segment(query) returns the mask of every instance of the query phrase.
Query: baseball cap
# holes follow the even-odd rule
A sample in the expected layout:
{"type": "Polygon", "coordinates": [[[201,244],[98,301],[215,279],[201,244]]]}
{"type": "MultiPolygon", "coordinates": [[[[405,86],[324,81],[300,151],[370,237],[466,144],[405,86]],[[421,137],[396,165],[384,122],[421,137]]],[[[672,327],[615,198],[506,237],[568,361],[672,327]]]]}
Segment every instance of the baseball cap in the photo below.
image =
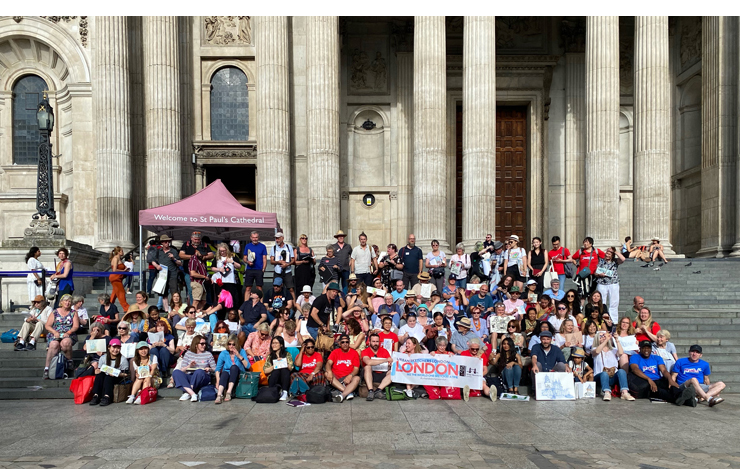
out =
{"type": "Polygon", "coordinates": [[[695,352],[702,353],[702,347],[696,343],[689,348],[689,352],[695,352]]]}
{"type": "Polygon", "coordinates": [[[109,346],[121,346],[121,342],[119,339],[115,338],[109,342],[109,346]]]}
{"type": "Polygon", "coordinates": [[[136,346],[136,348],[137,350],[141,348],[148,348],[149,345],[144,341],[139,341],[136,346]]]}
{"type": "Polygon", "coordinates": [[[283,283],[283,279],[280,277],[275,277],[273,281],[273,286],[281,286],[283,283]]]}
{"type": "Polygon", "coordinates": [[[338,283],[336,282],[332,282],[328,284],[327,289],[328,290],[335,290],[340,291],[340,288],[338,283]]]}
{"type": "Polygon", "coordinates": [[[541,331],[539,335],[540,338],[545,337],[547,337],[552,338],[552,334],[551,332],[546,330],[547,331],[541,331]]]}
{"type": "Polygon", "coordinates": [[[648,347],[652,348],[652,342],[648,340],[644,340],[639,343],[639,348],[648,347]]]}

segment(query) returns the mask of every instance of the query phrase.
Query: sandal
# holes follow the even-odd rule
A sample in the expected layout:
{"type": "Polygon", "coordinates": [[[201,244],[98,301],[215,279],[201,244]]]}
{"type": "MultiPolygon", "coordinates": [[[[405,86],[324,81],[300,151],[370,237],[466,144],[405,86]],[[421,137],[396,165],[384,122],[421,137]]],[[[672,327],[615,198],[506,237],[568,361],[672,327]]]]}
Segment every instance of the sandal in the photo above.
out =
{"type": "Polygon", "coordinates": [[[174,388],[174,380],[171,376],[170,378],[167,387],[168,388],[174,388]]]}
{"type": "Polygon", "coordinates": [[[519,392],[518,388],[514,387],[516,388],[513,388],[513,393],[517,395],[519,394],[519,392]]]}
{"type": "Polygon", "coordinates": [[[228,391],[225,395],[224,402],[227,402],[231,400],[232,398],[231,393],[228,393],[228,391]]]}
{"type": "Polygon", "coordinates": [[[221,404],[223,401],[223,397],[220,393],[215,400],[215,404],[221,404]]]}

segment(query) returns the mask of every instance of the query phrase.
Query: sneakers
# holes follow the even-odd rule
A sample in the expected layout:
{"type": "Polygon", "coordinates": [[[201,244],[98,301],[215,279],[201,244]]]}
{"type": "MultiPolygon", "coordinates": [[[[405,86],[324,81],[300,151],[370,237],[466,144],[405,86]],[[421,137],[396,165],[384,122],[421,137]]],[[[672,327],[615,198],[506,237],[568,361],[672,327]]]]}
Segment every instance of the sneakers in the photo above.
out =
{"type": "Polygon", "coordinates": [[[14,351],[25,351],[26,349],[26,344],[19,341],[15,343],[14,351]]]}
{"type": "Polygon", "coordinates": [[[178,399],[181,401],[186,401],[190,399],[190,395],[187,393],[183,393],[183,395],[178,399]]]}
{"type": "Polygon", "coordinates": [[[43,373],[43,378],[44,380],[48,380],[49,378],[49,370],[47,369],[45,369],[43,373]]]}
{"type": "Polygon", "coordinates": [[[683,406],[686,401],[690,400],[693,408],[696,406],[695,393],[695,389],[691,386],[685,386],[681,394],[676,400],[675,404],[679,406],[683,406]]]}
{"type": "Polygon", "coordinates": [[[724,401],[724,399],[720,397],[710,397],[710,399],[708,401],[708,406],[711,407],[712,407],[724,401]]]}
{"type": "Polygon", "coordinates": [[[36,350],[36,346],[35,343],[31,342],[29,342],[25,347],[25,351],[34,351],[36,350]]]}
{"type": "Polygon", "coordinates": [[[345,399],[348,400],[352,400],[354,397],[354,393],[352,392],[348,394],[345,399]]]}
{"type": "Polygon", "coordinates": [[[413,398],[413,391],[411,389],[408,389],[404,390],[405,393],[408,398],[411,399],[413,398]]]}
{"type": "Polygon", "coordinates": [[[101,400],[100,398],[100,404],[98,404],[102,407],[103,406],[107,406],[111,404],[111,400],[109,396],[103,396],[101,400]]]}
{"type": "Polygon", "coordinates": [[[379,389],[375,391],[375,398],[379,399],[384,400],[386,399],[386,395],[384,391],[379,389]]]}
{"type": "Polygon", "coordinates": [[[463,388],[463,398],[465,402],[468,402],[469,401],[470,393],[470,389],[469,385],[465,385],[463,388]]]}
{"type": "Polygon", "coordinates": [[[199,400],[198,394],[193,394],[190,399],[190,402],[198,402],[199,400]]]}
{"type": "Polygon", "coordinates": [[[610,391],[605,391],[603,397],[603,401],[609,401],[612,399],[612,395],[610,391]]]}
{"type": "Polygon", "coordinates": [[[127,400],[126,403],[127,404],[133,404],[136,398],[135,395],[130,395],[127,400]]]}
{"type": "Polygon", "coordinates": [[[99,396],[98,395],[94,395],[92,398],[92,399],[89,404],[90,406],[94,406],[100,404],[101,400],[99,396]]]}
{"type": "Polygon", "coordinates": [[[135,405],[141,405],[141,398],[139,397],[137,397],[134,402],[135,405]]]}
{"type": "Polygon", "coordinates": [[[342,395],[340,394],[336,394],[332,397],[332,401],[335,403],[339,403],[343,402],[344,399],[342,395]]]}
{"type": "Polygon", "coordinates": [[[286,401],[288,398],[288,392],[283,390],[281,396],[279,400],[282,401],[286,401]]]}
{"type": "Polygon", "coordinates": [[[492,386],[489,390],[489,397],[492,402],[496,402],[497,398],[497,393],[496,388],[492,386]]]}
{"type": "Polygon", "coordinates": [[[621,394],[620,398],[629,401],[633,401],[636,399],[627,391],[623,391],[621,394]]]}
{"type": "Polygon", "coordinates": [[[371,389],[369,389],[368,394],[366,398],[366,401],[372,401],[374,400],[376,391],[374,391],[371,389]]]}

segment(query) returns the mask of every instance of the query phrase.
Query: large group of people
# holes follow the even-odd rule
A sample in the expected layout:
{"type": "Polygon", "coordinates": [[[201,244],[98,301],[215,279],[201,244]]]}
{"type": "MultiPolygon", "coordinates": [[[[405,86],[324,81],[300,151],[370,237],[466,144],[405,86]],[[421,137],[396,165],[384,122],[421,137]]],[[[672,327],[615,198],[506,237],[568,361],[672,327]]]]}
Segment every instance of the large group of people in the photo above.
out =
{"type": "MultiPolygon", "coordinates": [[[[38,252],[29,251],[29,295],[33,295],[31,312],[20,333],[15,350],[32,350],[44,333],[48,344],[47,371],[51,358],[60,351],[70,356],[78,334],[89,330],[89,339],[106,339],[106,353],[88,353],[84,365],[96,378],[92,404],[110,404],[112,386],[128,379],[135,383],[127,403],[138,403],[137,390],[160,384],[181,389],[181,400],[197,402],[199,389],[214,382],[217,390],[216,405],[231,401],[240,375],[256,367],[267,376],[267,386],[279,388],[281,401],[315,386],[331,387],[333,402],[349,401],[361,392],[368,401],[385,398],[385,389],[392,384],[393,353],[480,357],[485,378],[480,393],[462,389],[461,398],[480,395],[494,399],[503,392],[517,394],[523,385],[535,386],[539,372],[571,372],[575,383],[596,382],[603,400],[649,398],[690,405],[705,401],[711,407],[723,401],[719,395],[725,384],[710,382],[710,367],[702,358],[700,345],[692,345],[688,357],[679,358],[668,331],[660,327],[643,299],[636,296],[632,310],[619,314],[619,266],[636,250],[645,251],[653,262],[664,258],[658,239],[644,249],[635,248],[628,238],[622,248],[597,249],[589,236],[573,253],[554,236],[549,251],[537,236],[527,251],[516,234],[499,241],[489,235],[468,253],[461,242],[449,257],[434,239],[425,255],[412,233],[402,248],[390,243],[383,252],[360,233],[357,246],[352,247],[341,229],[319,259],[303,234],[294,248],[279,231],[269,250],[254,231],[242,249],[238,241],[214,243],[197,231],[177,250],[166,234],[148,245],[146,256],[150,272],[147,289],[135,293],[135,303],[128,305],[119,272],[126,269],[120,247],[110,253],[113,295],[101,295],[99,311],[89,315],[64,279],[71,281],[73,269],[65,249],[60,249],[56,276],[60,286],[57,302],[52,308],[40,292],[38,252]],[[120,355],[124,344],[136,344],[133,356],[120,355]],[[268,287],[265,274],[269,264],[275,271],[268,287]],[[157,306],[148,306],[150,293],[158,296],[157,306]],[[577,287],[565,291],[568,277],[577,287]],[[117,369],[116,377],[100,370],[117,369]]],[[[402,384],[407,399],[429,395],[421,386],[402,384]]]]}

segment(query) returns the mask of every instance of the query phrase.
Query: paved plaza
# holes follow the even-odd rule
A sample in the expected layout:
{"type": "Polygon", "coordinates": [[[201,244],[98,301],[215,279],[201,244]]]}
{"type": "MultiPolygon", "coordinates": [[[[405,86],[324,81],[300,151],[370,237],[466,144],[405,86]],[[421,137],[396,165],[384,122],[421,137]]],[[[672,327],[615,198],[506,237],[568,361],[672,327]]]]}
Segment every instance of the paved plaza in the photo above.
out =
{"type": "Polygon", "coordinates": [[[184,403],[168,398],[143,407],[118,404],[105,408],[73,404],[71,400],[0,401],[4,431],[0,441],[0,467],[48,468],[55,467],[94,469],[111,467],[158,468],[213,467],[274,468],[305,467],[380,468],[507,467],[511,468],[626,467],[655,468],[740,467],[740,396],[729,395],[726,402],[711,409],[702,404],[695,408],[637,402],[586,400],[567,402],[492,402],[482,398],[472,398],[470,402],[425,400],[394,402],[357,400],[351,402],[295,408],[282,404],[264,405],[238,400],[218,406],[211,403],[184,403]]]}

